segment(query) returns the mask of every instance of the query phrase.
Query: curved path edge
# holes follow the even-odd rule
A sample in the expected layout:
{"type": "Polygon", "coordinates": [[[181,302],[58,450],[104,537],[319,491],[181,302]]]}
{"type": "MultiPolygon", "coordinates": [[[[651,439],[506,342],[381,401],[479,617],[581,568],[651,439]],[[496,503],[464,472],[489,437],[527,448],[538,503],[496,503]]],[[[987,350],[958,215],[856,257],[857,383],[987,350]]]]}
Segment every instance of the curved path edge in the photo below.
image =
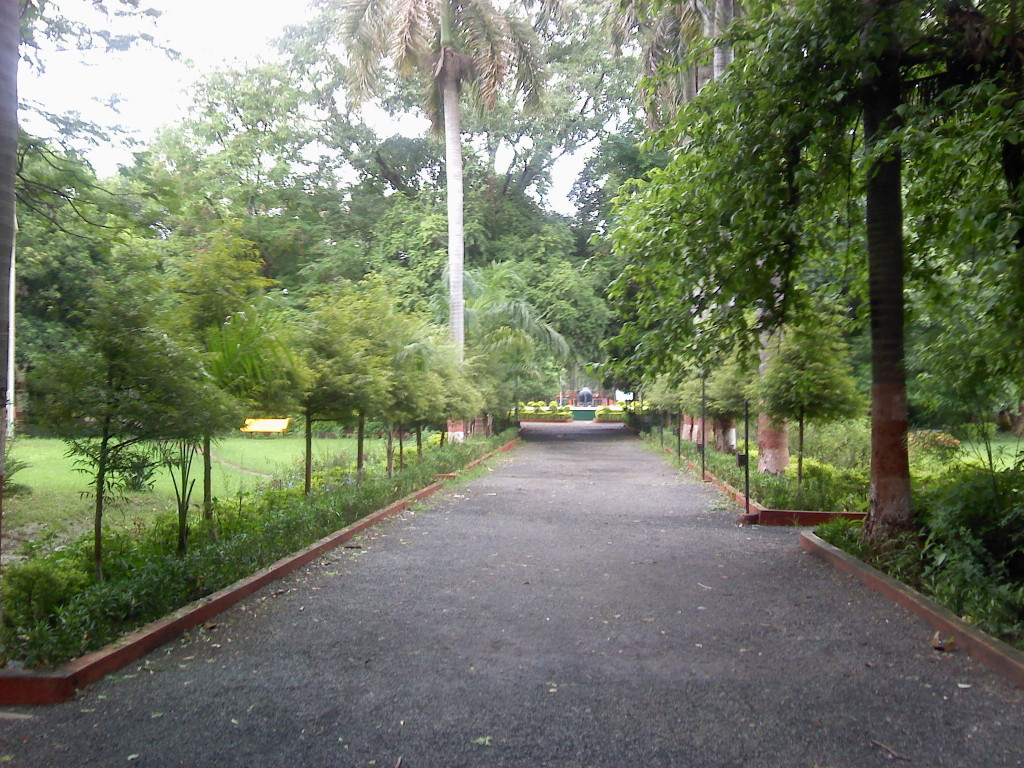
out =
{"type": "Polygon", "coordinates": [[[812,532],[801,532],[800,548],[853,576],[869,587],[914,613],[940,632],[950,636],[970,655],[1020,688],[1024,688],[1024,653],[991,636],[960,618],[937,602],[825,541],[812,532]]]}
{"type": "MultiPolygon", "coordinates": [[[[443,475],[435,482],[374,512],[302,549],[231,585],[191,603],[164,617],[148,624],[91,653],[71,661],[55,670],[41,672],[0,670],[0,706],[56,704],[68,700],[79,690],[124,667],[234,605],[264,586],[285,576],[310,562],[322,554],[343,544],[367,528],[438,492],[455,474],[443,475]]],[[[471,470],[497,454],[508,451],[520,441],[518,437],[464,466],[462,472],[471,470]]]]}

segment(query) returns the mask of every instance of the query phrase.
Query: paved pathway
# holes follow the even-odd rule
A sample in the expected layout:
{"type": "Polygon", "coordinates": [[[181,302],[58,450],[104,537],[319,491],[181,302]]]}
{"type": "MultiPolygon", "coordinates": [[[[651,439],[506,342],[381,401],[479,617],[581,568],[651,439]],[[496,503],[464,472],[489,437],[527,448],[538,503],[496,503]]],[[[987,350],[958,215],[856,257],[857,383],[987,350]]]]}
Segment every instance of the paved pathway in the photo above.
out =
{"type": "Polygon", "coordinates": [[[933,652],[927,625],[799,550],[792,530],[736,527],[736,511],[713,490],[680,475],[618,428],[595,425],[530,425],[526,443],[473,481],[364,535],[359,549],[342,549],[222,615],[217,621],[60,706],[0,710],[0,763],[13,766],[368,766],[414,768],[455,766],[868,768],[893,765],[995,768],[1024,765],[1024,695],[962,654],[933,652]]]}

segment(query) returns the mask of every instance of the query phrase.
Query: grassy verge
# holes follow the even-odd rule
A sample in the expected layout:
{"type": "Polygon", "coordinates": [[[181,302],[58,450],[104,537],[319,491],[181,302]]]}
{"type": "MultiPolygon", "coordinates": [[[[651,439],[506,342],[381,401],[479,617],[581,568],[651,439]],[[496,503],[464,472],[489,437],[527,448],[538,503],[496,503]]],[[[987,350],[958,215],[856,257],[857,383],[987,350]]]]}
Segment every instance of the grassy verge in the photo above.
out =
{"type": "Polygon", "coordinates": [[[274,487],[264,486],[218,504],[216,511],[216,539],[200,518],[191,520],[190,550],[183,557],[175,552],[175,527],[171,514],[159,515],[148,524],[129,530],[111,530],[106,537],[105,580],[96,582],[90,573],[90,537],[82,537],[69,546],[46,552],[45,547],[8,569],[0,589],[4,615],[0,628],[0,649],[7,660],[31,668],[55,666],[95,649],[130,630],[226,586],[431,482],[435,474],[455,471],[513,436],[508,433],[494,438],[470,439],[464,444],[435,447],[426,452],[422,462],[411,464],[391,478],[379,471],[369,471],[360,483],[347,469],[335,465],[316,474],[314,492],[305,497],[297,477],[284,476],[274,487]]]}
{"type": "MultiPolygon", "coordinates": [[[[865,472],[837,467],[809,457],[804,457],[804,481],[798,485],[796,475],[796,460],[792,460],[786,473],[781,476],[764,475],[756,471],[756,455],[751,455],[750,496],[765,507],[775,509],[824,511],[866,511],[868,504],[868,479],[865,472]]],[[[744,469],[738,465],[736,455],[721,453],[708,444],[705,454],[706,469],[708,473],[742,491],[744,487],[744,469]]],[[[699,466],[701,461],[698,445],[683,439],[681,446],[681,456],[699,466]]],[[[661,436],[655,431],[644,437],[645,443],[661,450],[661,436]]],[[[664,447],[674,453],[677,447],[676,437],[666,433],[664,447]]]]}
{"type": "MultiPolygon", "coordinates": [[[[72,538],[90,528],[93,513],[88,476],[77,470],[64,442],[57,439],[18,437],[11,455],[28,465],[16,473],[13,479],[16,491],[4,499],[5,553],[40,538],[42,533],[51,538],[54,529],[61,539],[72,538]]],[[[238,436],[218,440],[213,447],[213,492],[218,499],[229,500],[254,489],[271,475],[292,472],[304,458],[304,443],[302,436],[289,436],[271,438],[238,436]]],[[[110,505],[106,517],[111,528],[129,529],[147,523],[166,511],[174,500],[172,483],[166,471],[161,470],[155,475],[152,491],[128,494],[110,505]]],[[[314,466],[354,464],[356,448],[353,438],[323,438],[314,441],[314,466]]],[[[367,450],[371,460],[383,451],[383,440],[367,440],[367,450]]]]}

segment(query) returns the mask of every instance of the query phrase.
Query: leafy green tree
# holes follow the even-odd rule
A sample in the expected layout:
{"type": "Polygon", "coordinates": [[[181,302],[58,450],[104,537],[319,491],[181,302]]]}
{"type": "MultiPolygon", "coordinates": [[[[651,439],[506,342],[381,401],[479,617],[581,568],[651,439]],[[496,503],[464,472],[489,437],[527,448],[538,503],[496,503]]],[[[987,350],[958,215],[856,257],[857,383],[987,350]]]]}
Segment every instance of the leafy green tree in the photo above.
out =
{"type": "Polygon", "coordinates": [[[860,412],[865,402],[857,390],[850,366],[846,359],[847,348],[836,325],[828,320],[821,322],[805,322],[788,328],[777,344],[764,372],[752,387],[763,407],[772,418],[797,420],[798,426],[798,486],[803,482],[803,467],[804,428],[807,420],[827,420],[851,417],[860,412]]]}
{"type": "MultiPolygon", "coordinates": [[[[1004,41],[1014,38],[1006,4],[995,3],[976,15],[956,3],[867,0],[860,3],[757,4],[729,75],[690,104],[659,144],[679,149],[665,169],[653,171],[646,182],[630,190],[615,237],[631,260],[616,288],[617,297],[628,298],[629,325],[623,340],[634,348],[648,330],[644,355],[654,365],[686,353],[705,360],[722,346],[747,345],[802,311],[800,293],[794,289],[810,259],[843,237],[841,211],[857,210],[836,193],[851,189],[851,178],[863,184],[865,249],[871,317],[873,425],[872,512],[864,535],[881,540],[911,525],[913,518],[906,447],[907,415],[903,294],[907,268],[903,240],[902,194],[903,146],[907,136],[927,136],[956,110],[909,124],[915,100],[930,104],[938,94],[955,94],[987,70],[1013,71],[1004,41]],[[978,29],[997,44],[976,46],[978,29]],[[666,300],[675,290],[678,301],[666,300]]],[[[1014,135],[999,128],[989,138],[1016,146],[1014,135]]],[[[1007,188],[1014,189],[1012,168],[1007,168],[1007,188]]]]}
{"type": "Polygon", "coordinates": [[[486,409],[492,413],[506,414],[530,391],[550,391],[558,382],[552,375],[557,363],[564,363],[569,357],[569,347],[565,339],[545,318],[544,314],[525,298],[525,282],[512,263],[497,264],[470,273],[467,309],[467,345],[474,374],[484,392],[486,409]]]}
{"type": "MultiPolygon", "coordinates": [[[[292,352],[292,341],[298,331],[283,312],[266,301],[233,312],[223,323],[207,328],[204,339],[205,363],[208,375],[218,388],[238,401],[242,406],[268,415],[285,413],[292,404],[304,373],[300,362],[292,352]]],[[[207,429],[204,433],[202,443],[203,467],[203,510],[212,534],[216,534],[212,519],[212,439],[215,431],[207,429]]]]}
{"type": "Polygon", "coordinates": [[[437,410],[435,404],[444,399],[444,382],[438,373],[446,369],[443,357],[454,352],[449,345],[440,344],[433,329],[420,318],[407,315],[389,318],[388,341],[388,363],[391,374],[386,398],[381,404],[377,415],[388,427],[386,441],[386,471],[390,477],[394,470],[394,435],[399,435],[399,467],[404,464],[403,444],[404,434],[408,425],[419,424],[437,410]]]}
{"type": "Polygon", "coordinates": [[[211,425],[223,425],[235,416],[220,392],[207,380],[196,352],[180,346],[161,328],[158,310],[160,286],[152,273],[128,273],[121,281],[96,284],[93,305],[83,312],[81,324],[75,333],[77,345],[50,356],[36,371],[33,379],[40,402],[41,424],[64,438],[92,475],[94,552],[93,563],[97,580],[103,579],[103,517],[107,495],[141,464],[150,461],[143,449],[148,442],[160,440],[182,440],[194,445],[211,425]]]}
{"type": "MultiPolygon", "coordinates": [[[[314,63],[292,51],[292,62],[213,71],[194,85],[192,103],[183,122],[165,128],[146,152],[137,153],[137,163],[123,173],[136,187],[156,194],[159,199],[145,207],[154,225],[185,241],[184,248],[200,247],[219,232],[245,242],[260,265],[261,276],[292,281],[304,268],[326,271],[321,261],[341,264],[346,276],[361,277],[363,273],[351,274],[352,244],[345,217],[345,188],[355,168],[348,160],[357,147],[377,145],[372,132],[335,109],[332,87],[336,80],[310,75],[314,63]]],[[[320,58],[331,59],[321,50],[320,58]]]]}
{"type": "Polygon", "coordinates": [[[351,284],[339,283],[326,289],[323,294],[311,300],[305,317],[302,341],[308,372],[301,396],[301,404],[306,423],[305,487],[308,494],[312,480],[312,431],[314,422],[326,420],[358,425],[360,442],[356,470],[363,471],[362,438],[366,417],[379,412],[387,402],[393,374],[389,364],[396,309],[393,301],[381,284],[351,284]]]}
{"type": "Polygon", "coordinates": [[[545,85],[543,109],[527,113],[521,109],[517,95],[512,89],[503,89],[493,109],[467,113],[464,127],[474,146],[479,147],[484,176],[482,183],[493,199],[524,196],[539,200],[548,199],[560,159],[584,153],[593,143],[620,132],[623,115],[633,111],[636,93],[634,72],[624,56],[614,56],[601,36],[592,32],[601,25],[604,10],[596,0],[585,0],[581,2],[533,6],[531,16],[533,29],[545,46],[546,69],[549,75],[545,85]]]}
{"type": "Polygon", "coordinates": [[[175,262],[176,271],[172,284],[178,299],[178,309],[185,325],[194,335],[202,336],[207,329],[221,326],[237,311],[253,305],[274,283],[262,275],[262,261],[254,243],[240,236],[234,227],[229,226],[208,233],[197,242],[184,243],[187,253],[175,262]]]}
{"type": "Polygon", "coordinates": [[[742,416],[748,399],[748,385],[754,369],[749,360],[733,357],[713,371],[706,383],[707,412],[715,422],[716,448],[723,452],[733,452],[735,448],[735,438],[736,420],[742,416]]]}

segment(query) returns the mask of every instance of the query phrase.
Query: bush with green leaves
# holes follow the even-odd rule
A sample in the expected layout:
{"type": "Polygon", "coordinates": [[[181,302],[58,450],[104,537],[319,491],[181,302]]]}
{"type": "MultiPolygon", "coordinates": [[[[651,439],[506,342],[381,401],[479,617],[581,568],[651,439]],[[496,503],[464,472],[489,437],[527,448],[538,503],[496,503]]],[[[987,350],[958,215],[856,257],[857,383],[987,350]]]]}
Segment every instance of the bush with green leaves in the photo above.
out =
{"type": "Polygon", "coordinates": [[[554,400],[548,403],[541,401],[533,401],[525,403],[520,403],[519,408],[520,419],[550,421],[572,420],[572,411],[570,406],[566,405],[561,406],[554,400]]]}
{"type": "Polygon", "coordinates": [[[3,605],[0,641],[4,658],[33,668],[54,666],[95,649],[133,629],[226,586],[430,483],[436,474],[452,472],[513,437],[512,432],[489,438],[470,437],[463,443],[450,443],[427,450],[422,460],[389,477],[380,468],[362,476],[335,466],[315,475],[313,493],[305,495],[301,473],[285,478],[278,487],[267,487],[216,506],[217,539],[207,535],[210,522],[197,514],[190,522],[191,546],[183,555],[177,548],[177,520],[171,512],[137,533],[123,530],[109,533],[106,546],[105,579],[97,582],[91,572],[91,542],[88,538],[60,550],[36,551],[26,560],[8,567],[0,593],[3,605]]]}
{"type": "MultiPolygon", "coordinates": [[[[804,462],[803,483],[797,484],[796,467],[790,466],[782,477],[750,471],[750,497],[767,508],[778,509],[822,511],[866,511],[869,503],[869,483],[866,471],[836,467],[820,460],[808,458],[804,462]]],[[[735,455],[721,453],[708,444],[705,451],[704,460],[707,472],[738,489],[744,488],[744,469],[738,463],[735,455]]],[[[696,444],[683,440],[681,444],[682,455],[696,464],[700,465],[700,455],[696,444]]]]}
{"type": "Polygon", "coordinates": [[[595,411],[595,420],[606,422],[625,422],[627,417],[625,409],[620,407],[603,406],[595,411]]]}
{"type": "Polygon", "coordinates": [[[871,455],[871,444],[870,423],[866,417],[809,423],[806,428],[805,441],[805,453],[834,466],[849,469],[861,469],[869,466],[871,455]]]}

